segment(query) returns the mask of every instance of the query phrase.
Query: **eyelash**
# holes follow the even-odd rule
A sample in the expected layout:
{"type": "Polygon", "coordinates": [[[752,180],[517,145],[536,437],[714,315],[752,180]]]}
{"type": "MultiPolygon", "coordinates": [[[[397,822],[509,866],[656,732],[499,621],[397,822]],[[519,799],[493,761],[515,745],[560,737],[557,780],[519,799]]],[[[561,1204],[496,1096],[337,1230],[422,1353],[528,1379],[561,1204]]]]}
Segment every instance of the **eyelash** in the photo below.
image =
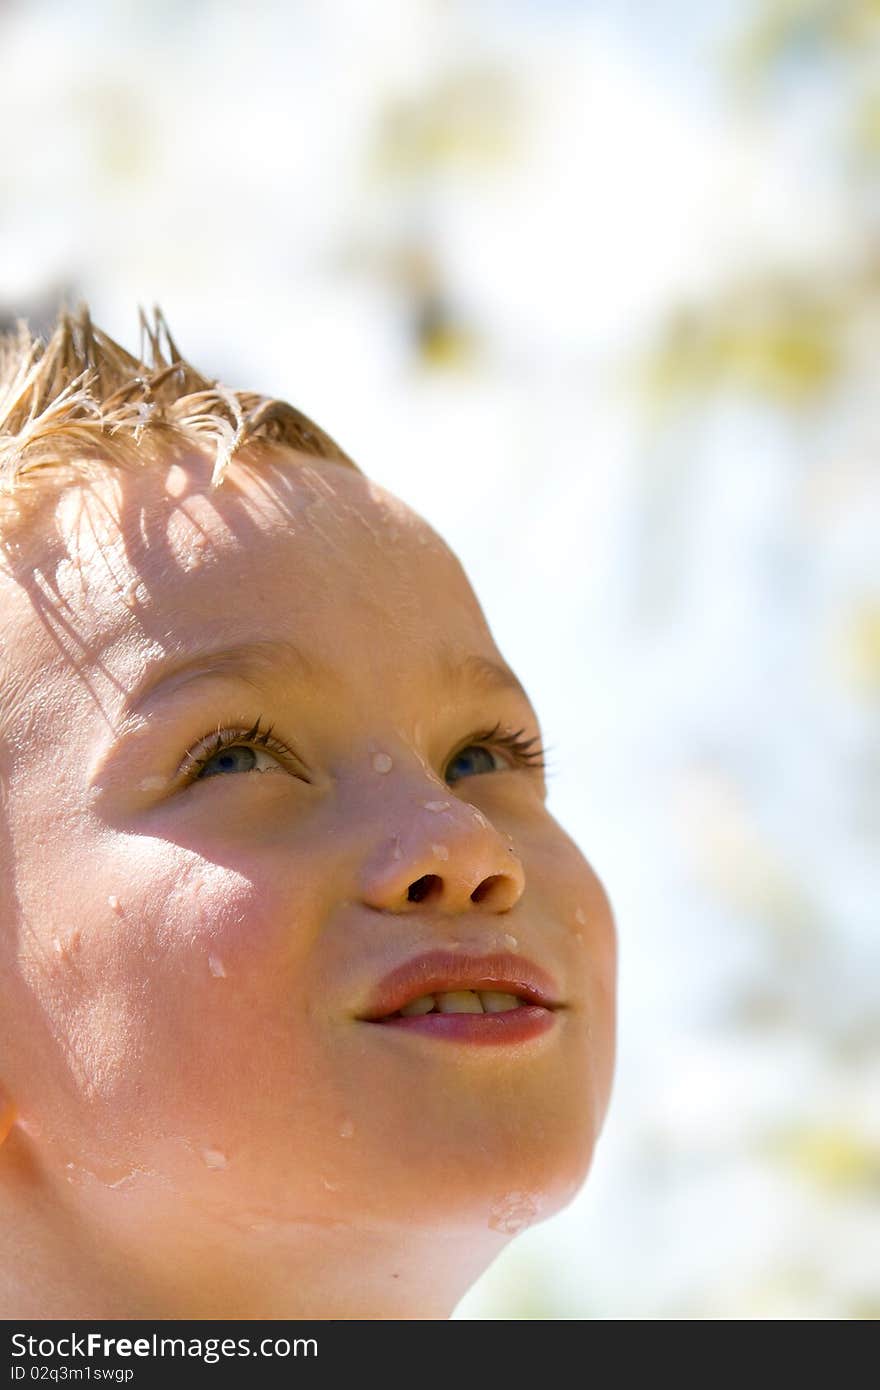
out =
{"type": "MultiPolygon", "coordinates": [[[[225,747],[243,745],[257,745],[270,749],[289,761],[292,756],[290,750],[277,739],[272,737],[271,724],[264,734],[258,733],[262,715],[250,729],[221,728],[199,740],[185,756],[180,772],[186,775],[187,781],[194,781],[196,773],[218,752],[225,747]]],[[[472,745],[488,743],[505,748],[511,753],[516,764],[546,771],[546,752],[536,736],[524,740],[524,729],[502,733],[500,721],[493,729],[473,734],[452,756],[452,760],[472,745]]]]}

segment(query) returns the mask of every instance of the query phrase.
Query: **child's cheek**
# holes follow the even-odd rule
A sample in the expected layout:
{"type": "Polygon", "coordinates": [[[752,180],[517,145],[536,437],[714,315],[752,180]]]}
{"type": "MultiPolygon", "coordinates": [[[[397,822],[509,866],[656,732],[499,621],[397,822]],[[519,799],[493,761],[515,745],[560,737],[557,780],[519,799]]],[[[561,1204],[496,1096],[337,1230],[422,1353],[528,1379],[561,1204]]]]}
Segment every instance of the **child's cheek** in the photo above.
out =
{"type": "Polygon", "coordinates": [[[93,1157],[105,1166],[128,1150],[134,1122],[143,1141],[175,1132],[211,1146],[220,1095],[232,1106],[243,1092],[258,1093],[265,1080],[267,1059],[305,1040],[295,1038],[294,1020],[309,1017],[296,1001],[297,951],[308,954],[314,910],[305,895],[298,901],[288,882],[274,897],[261,875],[251,878],[240,868],[212,863],[186,849],[141,837],[119,842],[120,852],[107,858],[85,886],[70,917],[53,923],[48,986],[59,1031],[66,1036],[69,1073],[62,1080],[71,1109],[72,1129],[89,1148],[100,1135],[93,1157]]]}

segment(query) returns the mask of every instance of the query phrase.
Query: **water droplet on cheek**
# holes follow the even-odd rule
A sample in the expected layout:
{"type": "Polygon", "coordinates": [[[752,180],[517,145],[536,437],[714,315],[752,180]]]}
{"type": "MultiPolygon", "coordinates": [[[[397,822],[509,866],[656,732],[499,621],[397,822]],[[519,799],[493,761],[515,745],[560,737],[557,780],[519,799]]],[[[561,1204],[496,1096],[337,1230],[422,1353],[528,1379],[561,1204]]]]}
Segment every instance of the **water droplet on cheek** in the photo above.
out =
{"type": "Polygon", "coordinates": [[[582,925],[586,925],[586,916],[582,907],[579,906],[575,911],[575,919],[582,925]]]}
{"type": "Polygon", "coordinates": [[[66,957],[79,948],[81,939],[81,933],[80,929],[76,928],[65,938],[53,937],[53,947],[57,955],[62,957],[66,957]]]}
{"type": "Polygon", "coordinates": [[[355,1128],[354,1124],[350,1119],[346,1119],[341,1123],[339,1130],[340,1137],[345,1138],[349,1138],[353,1136],[355,1128]]]}
{"type": "Polygon", "coordinates": [[[153,775],[141,780],[138,784],[139,790],[146,791],[156,791],[163,790],[167,785],[165,777],[153,775]]]}
{"type": "Polygon", "coordinates": [[[510,934],[505,934],[503,939],[506,945],[511,949],[515,949],[518,945],[518,939],[514,936],[510,934]]]}
{"type": "Polygon", "coordinates": [[[216,1149],[204,1149],[202,1152],[202,1157],[207,1167],[211,1169],[221,1169],[226,1167],[227,1161],[224,1153],[216,1149]]]}
{"type": "Polygon", "coordinates": [[[114,913],[121,914],[121,904],[119,899],[116,895],[112,894],[107,897],[108,905],[114,913]]]}
{"type": "Polygon", "coordinates": [[[425,809],[438,813],[448,808],[451,803],[444,801],[431,801],[422,803],[425,809]]]}
{"type": "Polygon", "coordinates": [[[436,857],[442,860],[448,860],[449,856],[449,850],[444,844],[432,844],[431,848],[435,856],[436,857]]]}
{"type": "Polygon", "coordinates": [[[222,961],[215,955],[208,955],[208,965],[211,972],[214,976],[226,978],[226,972],[222,961]]]}
{"type": "Polygon", "coordinates": [[[388,773],[393,766],[393,762],[390,756],[384,753],[375,753],[372,758],[372,765],[375,771],[382,774],[388,773]]]}

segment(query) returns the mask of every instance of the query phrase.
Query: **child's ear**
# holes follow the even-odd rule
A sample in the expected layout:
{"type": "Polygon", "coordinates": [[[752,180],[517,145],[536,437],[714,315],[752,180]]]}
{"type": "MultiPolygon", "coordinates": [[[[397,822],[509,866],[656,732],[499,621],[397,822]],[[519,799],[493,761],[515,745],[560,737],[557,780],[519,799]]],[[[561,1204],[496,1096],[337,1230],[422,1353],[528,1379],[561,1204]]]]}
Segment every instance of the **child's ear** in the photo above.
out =
{"type": "Polygon", "coordinates": [[[16,1108],[0,1081],[0,1147],[7,1137],[17,1117],[16,1108]]]}

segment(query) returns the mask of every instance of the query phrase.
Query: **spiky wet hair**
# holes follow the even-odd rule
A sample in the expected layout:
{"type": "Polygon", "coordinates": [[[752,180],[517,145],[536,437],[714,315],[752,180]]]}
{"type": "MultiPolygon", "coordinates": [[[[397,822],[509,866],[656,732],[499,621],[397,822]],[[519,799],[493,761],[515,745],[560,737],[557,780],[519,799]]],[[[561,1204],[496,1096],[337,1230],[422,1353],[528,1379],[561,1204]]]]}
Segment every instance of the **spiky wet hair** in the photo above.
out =
{"type": "Polygon", "coordinates": [[[211,487],[220,487],[232,456],[249,440],[263,439],[287,445],[307,454],[358,467],[324,431],[289,403],[249,391],[235,390],[204,376],[180,355],[159,307],[153,309],[152,323],[140,309],[141,339],[139,357],[135,357],[93,323],[87,305],[81,304],[74,313],[62,308],[46,341],[34,335],[22,319],[13,331],[0,335],[0,502],[15,510],[17,500],[44,490],[39,485],[60,466],[82,476],[94,473],[97,461],[129,467],[146,466],[175,442],[214,452],[211,487]]]}

